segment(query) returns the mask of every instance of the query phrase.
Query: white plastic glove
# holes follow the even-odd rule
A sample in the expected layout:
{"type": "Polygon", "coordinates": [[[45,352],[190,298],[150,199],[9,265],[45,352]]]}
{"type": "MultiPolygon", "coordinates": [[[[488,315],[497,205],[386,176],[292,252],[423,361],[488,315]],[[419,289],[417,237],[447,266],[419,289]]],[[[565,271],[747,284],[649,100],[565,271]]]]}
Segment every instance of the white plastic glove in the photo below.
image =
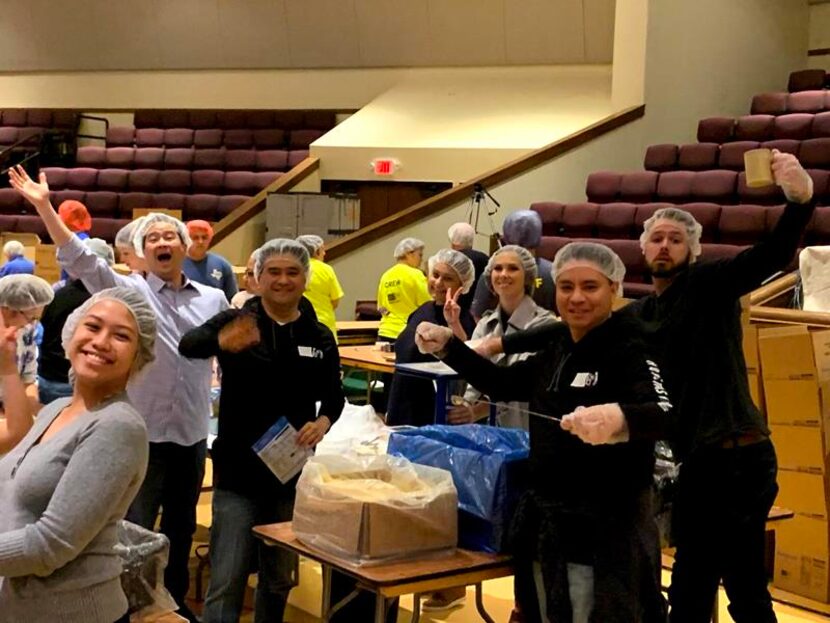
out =
{"type": "Polygon", "coordinates": [[[799,203],[806,203],[813,197],[813,180],[794,155],[773,150],[771,165],[775,183],[780,186],[788,201],[799,203]]]}
{"type": "Polygon", "coordinates": [[[572,413],[563,417],[561,425],[563,429],[568,431],[580,438],[583,442],[593,445],[612,444],[628,441],[629,433],[626,419],[618,403],[609,403],[585,408],[579,407],[572,413]]]}
{"type": "Polygon", "coordinates": [[[445,349],[453,334],[450,328],[441,326],[430,322],[422,322],[416,327],[415,338],[415,342],[420,352],[424,354],[435,354],[439,353],[445,349]]]}

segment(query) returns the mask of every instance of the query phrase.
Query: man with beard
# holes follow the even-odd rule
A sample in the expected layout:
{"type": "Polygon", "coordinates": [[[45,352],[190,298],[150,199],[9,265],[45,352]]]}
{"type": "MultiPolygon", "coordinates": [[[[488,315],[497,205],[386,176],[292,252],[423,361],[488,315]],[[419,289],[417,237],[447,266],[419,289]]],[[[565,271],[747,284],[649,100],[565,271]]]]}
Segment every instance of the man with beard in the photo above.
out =
{"type": "MultiPolygon", "coordinates": [[[[768,623],[776,621],[768,591],[764,559],[765,521],[778,489],[776,482],[777,462],[767,427],[749,395],[741,335],[739,298],[757,288],[766,278],[785,267],[795,253],[800,237],[814,211],[812,180],[794,156],[773,150],[772,168],[775,182],[784,192],[788,203],[775,228],[765,240],[729,259],[699,262],[701,227],[689,213],[677,208],[662,208],[646,221],[640,244],[654,280],[655,293],[628,305],[622,312],[638,318],[646,337],[659,355],[676,416],[665,433],[681,463],[674,504],[672,533],[677,548],[670,591],[671,623],[701,623],[710,621],[718,584],[722,580],[730,602],[729,611],[735,623],[768,623]]],[[[505,337],[503,345],[492,342],[479,352],[520,352],[538,350],[545,327],[505,337]]],[[[617,433],[621,419],[611,420],[589,408],[575,413],[575,419],[584,419],[588,429],[600,427],[607,438],[617,433]]],[[[571,432],[583,437],[577,425],[571,432]]]]}
{"type": "Polygon", "coordinates": [[[145,480],[127,515],[126,519],[153,530],[159,510],[163,508],[160,529],[170,540],[169,562],[165,572],[165,584],[179,607],[179,613],[191,620],[196,620],[183,602],[189,586],[188,562],[196,520],[196,506],[204,474],[210,403],[211,360],[186,360],[178,355],[178,342],[187,331],[202,324],[229,306],[222,291],[189,280],[181,269],[190,240],[186,227],[181,221],[164,214],[152,213],[142,219],[133,236],[136,255],[145,259],[147,268],[146,279],[139,274],[119,275],[102,259],[98,257],[61,221],[50,202],[46,175],[41,171],[38,182],[32,181],[21,166],[9,171],[11,185],[36,208],[58,250],[58,260],[62,267],[81,280],[91,294],[117,285],[140,290],[155,311],[158,330],[154,362],[127,387],[132,405],[145,418],[150,442],[149,462],[145,480]]]}

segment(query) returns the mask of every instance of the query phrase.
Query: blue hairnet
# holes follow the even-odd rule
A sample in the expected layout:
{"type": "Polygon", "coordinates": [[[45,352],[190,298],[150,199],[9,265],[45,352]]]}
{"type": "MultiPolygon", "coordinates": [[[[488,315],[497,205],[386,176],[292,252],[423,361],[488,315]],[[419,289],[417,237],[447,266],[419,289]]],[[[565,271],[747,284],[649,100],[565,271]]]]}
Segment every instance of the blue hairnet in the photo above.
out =
{"type": "Polygon", "coordinates": [[[541,217],[535,212],[531,210],[518,210],[509,214],[505,219],[503,225],[503,239],[506,244],[516,245],[524,247],[528,249],[534,249],[538,247],[540,243],[542,234],[542,224],[541,217]]]}

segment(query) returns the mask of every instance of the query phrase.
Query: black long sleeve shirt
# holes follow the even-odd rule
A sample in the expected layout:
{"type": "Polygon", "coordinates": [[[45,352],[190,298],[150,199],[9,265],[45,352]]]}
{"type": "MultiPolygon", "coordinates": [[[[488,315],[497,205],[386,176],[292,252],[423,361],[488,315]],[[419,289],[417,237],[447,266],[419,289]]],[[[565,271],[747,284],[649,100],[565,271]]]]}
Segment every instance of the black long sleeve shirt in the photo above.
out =
{"type": "Polygon", "coordinates": [[[79,278],[69,282],[57,291],[52,302],[45,308],[41,321],[43,328],[43,338],[39,349],[38,374],[49,381],[68,383],[68,376],[70,365],[65,353],[62,342],[62,331],[68,317],[71,313],[92,296],[79,278]]]}
{"type": "Polygon", "coordinates": [[[325,415],[334,424],[345,404],[340,377],[339,353],[331,332],[314,318],[302,312],[296,321],[282,325],[272,320],[266,313],[258,296],[247,302],[241,310],[233,309],[219,313],[204,324],[187,332],[180,341],[179,350],[184,357],[205,358],[217,356],[222,372],[218,435],[212,447],[215,486],[255,498],[281,494],[285,488],[252,449],[253,444],[283,415],[298,430],[306,423],[316,420],[316,401],[321,403],[319,415],[325,415]],[[260,343],[239,353],[230,353],[220,349],[218,339],[220,330],[235,317],[248,314],[256,318],[261,338],[260,343]]]}

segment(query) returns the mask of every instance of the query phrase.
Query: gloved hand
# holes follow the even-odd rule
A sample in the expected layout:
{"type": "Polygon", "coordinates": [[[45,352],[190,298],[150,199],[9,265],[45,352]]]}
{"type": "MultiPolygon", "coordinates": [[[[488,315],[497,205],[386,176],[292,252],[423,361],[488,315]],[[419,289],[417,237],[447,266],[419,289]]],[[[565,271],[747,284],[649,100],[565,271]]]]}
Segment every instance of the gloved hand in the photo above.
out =
{"type": "Polygon", "coordinates": [[[788,201],[799,203],[806,203],[813,197],[813,180],[799,162],[795,156],[773,149],[771,166],[775,183],[781,187],[788,201]]]}
{"type": "Polygon", "coordinates": [[[609,403],[585,408],[580,406],[574,412],[563,417],[561,425],[563,429],[568,431],[580,438],[583,442],[593,445],[612,444],[628,441],[629,433],[626,419],[618,403],[609,403]]]}
{"type": "Polygon", "coordinates": [[[422,322],[416,327],[415,342],[420,352],[424,354],[437,354],[445,349],[453,334],[451,329],[447,327],[443,327],[429,322],[422,322]]]}

